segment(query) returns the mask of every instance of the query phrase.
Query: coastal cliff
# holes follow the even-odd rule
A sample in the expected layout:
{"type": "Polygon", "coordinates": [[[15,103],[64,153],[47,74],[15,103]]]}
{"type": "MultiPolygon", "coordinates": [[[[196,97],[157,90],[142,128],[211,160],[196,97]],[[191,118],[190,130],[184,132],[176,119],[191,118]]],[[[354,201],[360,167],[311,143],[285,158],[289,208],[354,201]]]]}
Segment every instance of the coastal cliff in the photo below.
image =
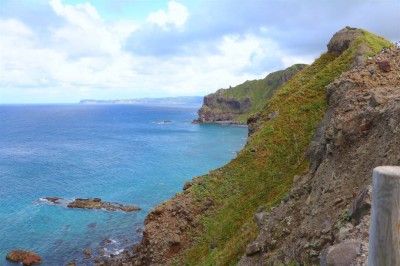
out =
{"type": "Polygon", "coordinates": [[[372,170],[380,165],[400,165],[400,50],[395,48],[383,49],[380,54],[344,73],[325,89],[327,99],[329,106],[324,118],[320,123],[306,153],[310,161],[310,172],[304,175],[294,176],[292,188],[277,207],[269,210],[259,209],[255,216],[259,231],[258,237],[247,246],[246,253],[241,259],[239,265],[268,265],[276,263],[288,263],[292,261],[319,263],[323,265],[367,265],[368,241],[370,218],[372,170]]]}
{"type": "Polygon", "coordinates": [[[183,191],[153,209],[146,218],[142,241],[134,247],[134,256],[114,260],[114,265],[187,265],[265,265],[271,263],[321,263],[325,265],[335,265],[335,256],[344,257],[340,250],[354,250],[348,261],[355,262],[363,260],[367,253],[368,211],[363,211],[368,204],[368,188],[373,167],[385,164],[400,164],[400,74],[400,51],[387,41],[364,30],[347,27],[334,35],[328,45],[328,51],[296,75],[278,90],[257,114],[248,119],[253,131],[244,149],[227,165],[186,183],[183,191]],[[354,206],[353,201],[361,198],[361,208],[354,206]]]}
{"type": "Polygon", "coordinates": [[[265,104],[268,99],[271,98],[275,91],[281,87],[297,73],[307,66],[303,64],[296,64],[288,68],[271,73],[263,79],[257,80],[247,81],[237,86],[226,89],[221,89],[204,97],[203,104],[198,113],[198,119],[193,122],[199,123],[240,123],[245,124],[248,117],[251,113],[258,112],[265,104]]]}

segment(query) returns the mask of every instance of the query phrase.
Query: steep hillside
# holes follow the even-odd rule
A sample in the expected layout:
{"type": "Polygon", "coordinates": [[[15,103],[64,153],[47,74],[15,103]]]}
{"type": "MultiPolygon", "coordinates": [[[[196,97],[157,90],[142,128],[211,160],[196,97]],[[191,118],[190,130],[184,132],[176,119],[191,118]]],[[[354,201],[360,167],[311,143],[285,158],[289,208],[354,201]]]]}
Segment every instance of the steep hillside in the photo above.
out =
{"type": "MultiPolygon", "coordinates": [[[[306,184],[311,169],[314,174],[331,166],[327,165],[321,168],[326,157],[320,155],[336,149],[336,140],[331,147],[322,143],[331,140],[317,133],[312,142],[317,126],[323,119],[328,106],[325,94],[325,87],[329,85],[329,104],[333,106],[341,101],[341,95],[336,93],[334,80],[343,73],[366,62],[368,57],[391,45],[386,40],[359,29],[346,28],[334,35],[328,46],[329,50],[312,64],[296,75],[275,94],[259,114],[250,118],[252,133],[244,149],[227,165],[185,184],[184,191],[155,208],[146,218],[142,242],[135,247],[136,254],[128,260],[134,265],[233,265],[240,261],[241,265],[264,265],[269,261],[295,261],[314,262],[322,248],[314,242],[309,242],[305,247],[314,247],[304,256],[299,256],[295,237],[312,241],[318,237],[316,233],[324,222],[324,213],[319,213],[309,209],[310,217],[318,217],[318,226],[313,223],[307,224],[302,211],[305,201],[300,201],[286,207],[277,207],[282,202],[293,202],[292,198],[309,200],[305,193],[312,193],[309,201],[320,205],[322,210],[324,202],[317,195],[322,192],[328,193],[330,187],[316,187],[311,189],[307,186],[297,194],[292,189],[289,198],[287,193],[291,188],[295,176],[295,184],[306,184]],[[297,210],[298,216],[287,217],[274,210],[283,208],[282,213],[297,210]],[[310,162],[304,155],[311,142],[310,155],[313,163],[310,168],[310,162]],[[297,234],[295,226],[308,228],[303,235],[297,234]],[[270,222],[284,225],[271,232],[270,222]],[[295,242],[285,241],[286,235],[290,239],[295,242]]],[[[353,127],[345,130],[337,127],[332,128],[332,140],[344,133],[340,139],[342,149],[368,134],[370,129],[379,121],[379,108],[377,113],[372,113],[372,118],[365,115],[355,117],[352,123],[353,127]]],[[[338,170],[345,164],[360,164],[354,169],[360,169],[365,165],[356,159],[364,152],[360,150],[351,161],[350,155],[341,159],[339,153],[335,158],[338,170]]],[[[357,97],[348,101],[350,112],[365,101],[363,92],[356,88],[357,97]]],[[[372,100],[372,105],[384,106],[385,98],[378,95],[372,100]]],[[[374,138],[379,144],[379,135],[385,141],[395,136],[381,131],[382,135],[374,134],[374,138]],[[386,139],[382,134],[389,134],[386,139]]],[[[380,78],[387,73],[374,67],[374,75],[380,85],[380,78]]],[[[382,157],[374,163],[386,163],[385,158],[392,158],[387,154],[388,150],[383,149],[382,157]]],[[[357,86],[362,85],[365,73],[373,73],[369,71],[356,74],[358,81],[357,86]]],[[[397,130],[398,120],[388,120],[382,126],[394,124],[393,130],[397,130]]],[[[359,182],[348,182],[348,190],[352,191],[359,182]]],[[[338,203],[349,202],[347,193],[338,203]]],[[[393,87],[393,83],[382,79],[383,83],[393,87]]],[[[391,100],[389,107],[399,103],[391,100]]],[[[333,108],[331,113],[342,112],[333,108]]],[[[333,203],[329,202],[326,208],[331,208],[333,203]]],[[[328,218],[331,224],[337,220],[328,218]]],[[[345,82],[341,90],[346,91],[345,82]]],[[[346,186],[344,181],[338,188],[346,186]]],[[[335,175],[328,177],[336,180],[335,175]]],[[[352,171],[346,180],[352,176],[352,171]]],[[[322,125],[317,132],[321,131],[322,125]]]]}
{"type": "Polygon", "coordinates": [[[233,122],[233,121],[245,123],[249,115],[252,113],[258,112],[265,104],[268,99],[272,96],[274,92],[294,76],[298,72],[303,69],[306,65],[302,64],[296,64],[284,70],[274,72],[266,76],[264,79],[258,80],[247,81],[237,86],[227,89],[221,89],[214,93],[205,96],[202,107],[198,111],[199,118],[195,122],[203,123],[212,122],[233,122]]]}
{"type": "Polygon", "coordinates": [[[382,165],[400,165],[400,50],[392,47],[343,74],[325,89],[329,107],[312,140],[307,152],[311,164],[310,172],[304,175],[294,176],[293,187],[279,206],[270,210],[260,208],[255,217],[260,233],[256,240],[249,244],[239,265],[269,265],[273,263],[308,262],[326,265],[366,265],[367,256],[371,198],[370,189],[373,168],[382,165]]]}

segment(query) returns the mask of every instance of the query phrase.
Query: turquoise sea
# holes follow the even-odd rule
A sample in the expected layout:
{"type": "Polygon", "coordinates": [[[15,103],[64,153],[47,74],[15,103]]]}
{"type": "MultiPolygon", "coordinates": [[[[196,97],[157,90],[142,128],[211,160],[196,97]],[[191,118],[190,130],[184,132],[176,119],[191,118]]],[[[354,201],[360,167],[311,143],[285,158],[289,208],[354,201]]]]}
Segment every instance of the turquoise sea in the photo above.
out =
{"type": "Polygon", "coordinates": [[[124,105],[77,105],[0,105],[0,265],[16,265],[6,261],[5,256],[10,250],[17,249],[33,250],[43,257],[43,265],[64,265],[75,259],[78,264],[91,265],[91,260],[84,259],[83,249],[91,249],[96,257],[98,248],[102,248],[108,254],[115,254],[139,241],[141,236],[140,229],[146,215],[152,208],[180,191],[185,181],[226,164],[246,143],[247,127],[212,125],[191,125],[199,106],[183,107],[124,105]],[[40,201],[40,197],[55,196],[71,199],[82,197],[99,197],[106,201],[140,206],[142,211],[127,213],[116,211],[70,209],[40,201]],[[103,243],[107,238],[113,243],[103,243]],[[168,119],[172,123],[164,123],[168,119]]]}

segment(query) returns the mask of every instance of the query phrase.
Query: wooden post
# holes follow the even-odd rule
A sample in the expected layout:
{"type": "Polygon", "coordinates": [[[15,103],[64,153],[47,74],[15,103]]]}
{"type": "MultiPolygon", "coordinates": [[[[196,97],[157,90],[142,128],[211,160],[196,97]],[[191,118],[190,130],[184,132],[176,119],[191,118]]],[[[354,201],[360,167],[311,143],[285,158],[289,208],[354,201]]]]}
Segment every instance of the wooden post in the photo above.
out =
{"type": "Polygon", "coordinates": [[[400,166],[382,166],[374,168],[373,172],[373,179],[372,202],[371,219],[369,245],[368,265],[371,266],[400,265],[400,166]]]}

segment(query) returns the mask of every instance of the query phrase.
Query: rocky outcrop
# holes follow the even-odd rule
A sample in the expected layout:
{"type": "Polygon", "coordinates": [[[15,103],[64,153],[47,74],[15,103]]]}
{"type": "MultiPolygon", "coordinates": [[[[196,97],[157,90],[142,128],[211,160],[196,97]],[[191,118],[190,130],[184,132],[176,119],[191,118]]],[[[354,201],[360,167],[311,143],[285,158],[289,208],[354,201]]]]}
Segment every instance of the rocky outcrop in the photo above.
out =
{"type": "Polygon", "coordinates": [[[119,203],[113,202],[107,202],[103,201],[99,198],[78,198],[71,201],[63,198],[57,197],[45,197],[43,199],[54,204],[65,204],[69,208],[92,209],[103,209],[109,211],[114,211],[118,210],[128,212],[141,210],[141,208],[137,206],[131,205],[123,205],[119,203]]]}
{"type": "Polygon", "coordinates": [[[19,250],[13,250],[6,255],[6,259],[13,262],[20,262],[24,265],[28,266],[41,263],[42,261],[41,257],[39,256],[35,253],[31,251],[19,250]]]}
{"type": "Polygon", "coordinates": [[[207,122],[227,121],[231,121],[235,119],[239,115],[244,113],[248,110],[251,105],[251,100],[247,97],[242,100],[233,97],[227,98],[223,96],[223,91],[219,91],[215,93],[205,96],[203,106],[199,109],[198,113],[199,117],[197,121],[202,123],[207,122]]]}
{"type": "Polygon", "coordinates": [[[170,259],[178,255],[191,245],[193,240],[189,233],[190,231],[200,227],[201,225],[196,219],[196,215],[205,211],[215,204],[210,198],[205,198],[201,201],[196,201],[192,194],[190,187],[195,186],[202,186],[203,182],[201,177],[197,177],[193,181],[185,184],[183,193],[179,193],[170,200],[163,203],[151,211],[144,221],[145,227],[143,234],[143,238],[140,244],[136,246],[134,251],[137,255],[133,260],[133,265],[167,265],[170,259]]]}
{"type": "Polygon", "coordinates": [[[205,96],[202,107],[198,110],[198,119],[192,122],[197,123],[213,123],[218,122],[230,124],[246,124],[246,119],[250,114],[258,111],[263,108],[266,102],[274,93],[278,89],[282,86],[298,72],[302,70],[306,65],[302,64],[298,64],[283,70],[269,74],[266,78],[260,80],[248,81],[235,87],[232,87],[228,89],[221,89],[214,93],[205,96]],[[238,117],[244,115],[246,117],[242,117],[242,121],[237,121],[238,117]]]}
{"type": "Polygon", "coordinates": [[[341,30],[334,34],[327,46],[328,48],[328,52],[334,53],[339,55],[343,53],[350,45],[356,38],[362,35],[362,31],[360,29],[348,27],[345,27],[345,28],[341,30]]]}
{"type": "MultiPolygon", "coordinates": [[[[326,88],[326,92],[329,108],[315,135],[307,153],[311,162],[310,173],[303,176],[296,176],[293,181],[293,187],[280,205],[268,212],[261,211],[254,216],[261,232],[256,240],[249,245],[245,254],[238,265],[266,265],[293,261],[326,265],[365,265],[368,251],[369,216],[370,208],[370,186],[373,168],[382,165],[400,165],[400,50],[393,48],[383,50],[378,56],[366,59],[364,63],[345,73],[326,88]]],[[[336,44],[334,49],[338,51],[347,45],[345,41],[342,45],[336,44]]]]}

